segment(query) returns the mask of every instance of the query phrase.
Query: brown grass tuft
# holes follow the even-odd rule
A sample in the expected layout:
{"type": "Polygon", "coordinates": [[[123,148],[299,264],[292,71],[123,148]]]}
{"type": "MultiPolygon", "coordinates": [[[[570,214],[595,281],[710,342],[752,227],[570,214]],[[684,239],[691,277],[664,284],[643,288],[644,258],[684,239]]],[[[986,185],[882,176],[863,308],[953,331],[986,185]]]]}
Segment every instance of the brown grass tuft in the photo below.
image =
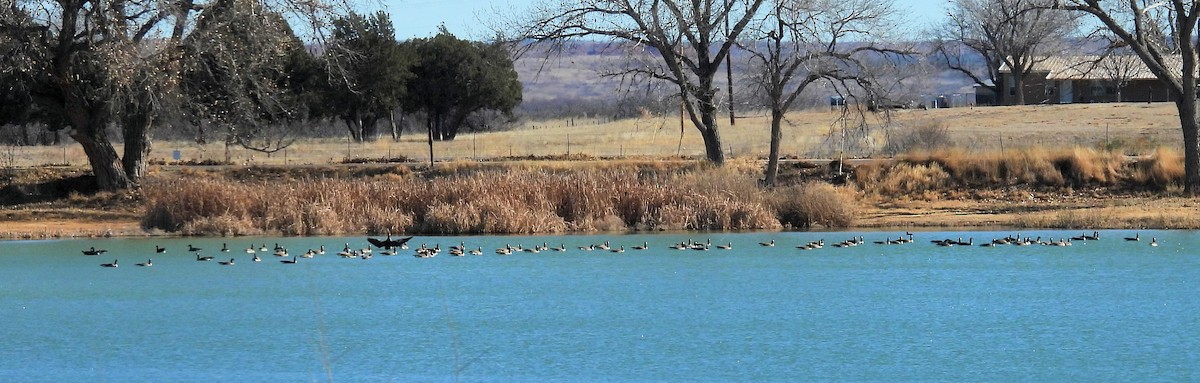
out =
{"type": "MultiPolygon", "coordinates": [[[[911,152],[892,161],[879,162],[857,167],[855,171],[855,181],[858,187],[869,194],[880,196],[928,196],[931,190],[946,190],[956,188],[990,188],[1014,186],[1030,186],[1038,188],[1063,189],[1085,187],[1105,187],[1121,185],[1124,179],[1130,177],[1123,154],[1087,148],[1049,150],[1039,147],[999,152],[987,152],[977,153],[959,149],[917,152],[911,152]]],[[[1163,157],[1156,154],[1144,167],[1143,176],[1132,175],[1136,182],[1162,185],[1161,177],[1169,177],[1170,170],[1158,167],[1156,158],[1163,157]]]]}
{"type": "Polygon", "coordinates": [[[781,227],[762,190],[756,186],[756,172],[746,172],[751,167],[694,168],[648,163],[631,166],[599,166],[579,170],[572,165],[540,167],[513,164],[471,166],[460,163],[442,165],[421,177],[389,175],[364,179],[325,178],[295,179],[284,177],[237,177],[241,181],[204,178],[151,182],[144,190],[149,206],[142,220],[145,228],[190,234],[239,235],[246,233],[277,233],[285,235],[325,235],[349,233],[521,234],[624,229],[655,230],[671,229],[720,230],[776,229],[781,227]]]}
{"type": "Polygon", "coordinates": [[[1174,150],[1160,147],[1152,155],[1138,160],[1133,166],[1130,177],[1132,183],[1156,190],[1164,190],[1181,185],[1184,177],[1184,171],[1183,156],[1174,150]]]}
{"type": "Polygon", "coordinates": [[[853,205],[831,185],[824,183],[808,183],[781,189],[775,192],[773,203],[776,213],[783,224],[798,228],[806,228],[815,225],[831,228],[848,227],[853,223],[854,213],[853,205]]]}

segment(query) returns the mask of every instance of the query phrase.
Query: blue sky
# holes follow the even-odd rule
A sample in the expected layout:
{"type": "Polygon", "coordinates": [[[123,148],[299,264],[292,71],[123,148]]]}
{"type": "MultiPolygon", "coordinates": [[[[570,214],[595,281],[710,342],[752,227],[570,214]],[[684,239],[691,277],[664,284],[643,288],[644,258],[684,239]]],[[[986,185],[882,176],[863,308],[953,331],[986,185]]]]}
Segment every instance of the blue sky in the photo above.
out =
{"type": "MultiPolygon", "coordinates": [[[[535,0],[379,0],[386,8],[396,26],[397,38],[402,40],[417,37],[429,37],[436,33],[438,25],[443,24],[456,36],[474,39],[484,39],[492,35],[483,21],[495,16],[493,9],[510,9],[516,11],[526,9],[535,0]]],[[[903,12],[907,12],[907,17],[903,17],[912,28],[917,29],[940,19],[944,13],[948,0],[895,0],[897,8],[903,12]]]]}

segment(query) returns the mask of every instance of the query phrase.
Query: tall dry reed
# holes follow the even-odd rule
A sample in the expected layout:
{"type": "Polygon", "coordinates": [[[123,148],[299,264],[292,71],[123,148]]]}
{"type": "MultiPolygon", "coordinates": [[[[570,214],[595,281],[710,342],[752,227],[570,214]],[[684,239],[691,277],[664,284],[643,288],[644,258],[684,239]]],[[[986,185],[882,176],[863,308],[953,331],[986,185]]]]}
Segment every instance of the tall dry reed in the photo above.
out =
{"type": "MultiPolygon", "coordinates": [[[[749,167],[695,168],[656,165],[529,168],[506,166],[471,166],[456,164],[431,176],[402,176],[394,174],[362,178],[239,180],[200,177],[151,181],[144,188],[148,208],[143,219],[143,227],[195,235],[238,235],[270,233],[289,235],[319,235],[355,233],[511,234],[611,230],[741,230],[782,228],[777,194],[785,193],[787,199],[816,200],[815,206],[848,205],[844,199],[821,197],[822,193],[837,193],[831,186],[802,193],[763,190],[756,185],[757,169],[749,167]]],[[[829,213],[811,213],[817,224],[844,225],[849,219],[831,217],[829,213]]],[[[788,214],[794,214],[796,207],[787,204],[788,214]]]]}
{"type": "Polygon", "coordinates": [[[956,188],[989,188],[1015,186],[1042,188],[1062,188],[1127,186],[1136,187],[1164,187],[1182,176],[1182,163],[1168,152],[1161,149],[1155,155],[1131,165],[1125,156],[1117,152],[1100,151],[1090,148],[1077,148],[1054,150],[1035,147],[1001,152],[971,152],[960,149],[912,152],[893,160],[873,163],[855,168],[855,182],[860,189],[868,193],[881,196],[922,195],[932,190],[946,190],[956,188]]]}

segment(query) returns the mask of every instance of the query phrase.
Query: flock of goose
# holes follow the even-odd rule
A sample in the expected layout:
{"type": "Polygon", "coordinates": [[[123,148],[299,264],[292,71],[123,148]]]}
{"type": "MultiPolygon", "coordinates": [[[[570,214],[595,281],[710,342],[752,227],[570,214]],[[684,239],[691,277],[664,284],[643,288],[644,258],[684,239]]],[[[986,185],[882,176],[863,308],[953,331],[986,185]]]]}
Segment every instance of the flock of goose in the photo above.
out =
{"type": "MultiPolygon", "coordinates": [[[[994,247],[1003,245],[1022,246],[1038,245],[1045,246],[1071,246],[1073,242],[1100,241],[1100,232],[1094,232],[1090,235],[1084,234],[1075,237],[1049,238],[1022,236],[1021,233],[980,243],[978,247],[994,247]]],[[[383,240],[368,238],[369,242],[376,247],[369,245],[364,248],[353,249],[348,242],[336,255],[342,258],[357,259],[370,259],[377,254],[383,256],[397,256],[400,250],[408,250],[410,237],[393,240],[389,237],[383,240]]],[[[260,253],[274,255],[283,264],[297,264],[301,258],[311,258],[327,254],[324,245],[295,255],[277,244],[271,249],[264,244],[258,247],[252,246],[244,249],[244,253],[251,255],[251,262],[261,262],[260,253]]],[[[511,255],[519,253],[539,253],[543,251],[566,252],[569,248],[564,244],[555,247],[544,243],[530,247],[507,244],[494,250],[496,255],[511,255]]],[[[705,251],[713,249],[722,250],[733,250],[733,242],[714,245],[710,239],[703,242],[690,240],[669,245],[667,249],[705,251]]],[[[578,251],[621,253],[627,252],[625,246],[613,246],[608,240],[602,243],[577,246],[578,251]]],[[[454,256],[484,255],[483,247],[468,248],[464,242],[448,247],[448,253],[454,256]]],[[[872,242],[877,245],[901,245],[914,243],[914,233],[908,232],[894,237],[890,237],[872,242]]],[[[946,238],[931,240],[932,244],[942,247],[961,246],[976,246],[973,237],[967,240],[946,238]]],[[[431,247],[423,244],[415,249],[412,255],[418,258],[431,258],[440,254],[442,250],[439,243],[431,247]]],[[[867,243],[864,236],[855,236],[845,240],[828,244],[836,248],[854,247],[867,243]]],[[[800,250],[815,250],[825,248],[827,243],[823,239],[800,244],[795,247],[800,250]]],[[[203,249],[189,244],[186,251],[195,253],[195,260],[202,262],[213,261],[215,257],[200,255],[203,249]]],[[[108,250],[92,247],[81,252],[85,255],[92,256],[105,254],[108,250]]],[[[638,251],[650,250],[649,242],[642,243],[630,246],[629,250],[638,251]]],[[[216,261],[221,266],[234,266],[237,260],[232,257],[227,261],[216,261]]],[[[1123,239],[1128,242],[1141,242],[1140,233],[1123,239]]],[[[777,243],[774,239],[757,244],[763,247],[775,247],[777,243]]],[[[119,267],[117,259],[110,263],[101,263],[101,267],[114,268],[119,267]]],[[[140,267],[153,267],[153,259],[135,264],[140,267]]],[[[155,253],[166,253],[168,249],[155,245],[155,253]]],[[[219,252],[228,253],[233,251],[224,243],[219,252]]],[[[1149,246],[1158,246],[1157,238],[1151,238],[1149,246]]]]}

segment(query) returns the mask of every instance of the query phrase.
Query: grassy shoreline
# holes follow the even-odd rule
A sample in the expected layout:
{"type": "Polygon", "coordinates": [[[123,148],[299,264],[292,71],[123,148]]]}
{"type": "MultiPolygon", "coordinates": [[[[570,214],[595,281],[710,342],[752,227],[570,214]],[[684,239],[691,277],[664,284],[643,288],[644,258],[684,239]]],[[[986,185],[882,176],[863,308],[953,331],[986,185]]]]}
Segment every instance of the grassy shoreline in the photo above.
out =
{"type": "MultiPolygon", "coordinates": [[[[1133,160],[1108,152],[1077,148],[1054,151],[1039,149],[985,153],[945,150],[849,164],[849,182],[836,187],[830,184],[832,167],[796,162],[784,168],[784,186],[768,189],[757,186],[761,163],[743,158],[717,169],[701,161],[662,160],[450,162],[433,165],[222,167],[155,167],[142,190],[129,193],[70,193],[64,197],[4,204],[0,214],[0,239],[190,235],[350,235],[405,232],[418,235],[643,232],[691,230],[910,229],[1016,228],[1111,229],[1200,229],[1199,200],[1182,195],[1177,183],[1182,174],[1179,155],[1165,149],[1133,160]]],[[[7,176],[6,192],[17,185],[78,176],[83,170],[38,168],[7,176]]]]}

